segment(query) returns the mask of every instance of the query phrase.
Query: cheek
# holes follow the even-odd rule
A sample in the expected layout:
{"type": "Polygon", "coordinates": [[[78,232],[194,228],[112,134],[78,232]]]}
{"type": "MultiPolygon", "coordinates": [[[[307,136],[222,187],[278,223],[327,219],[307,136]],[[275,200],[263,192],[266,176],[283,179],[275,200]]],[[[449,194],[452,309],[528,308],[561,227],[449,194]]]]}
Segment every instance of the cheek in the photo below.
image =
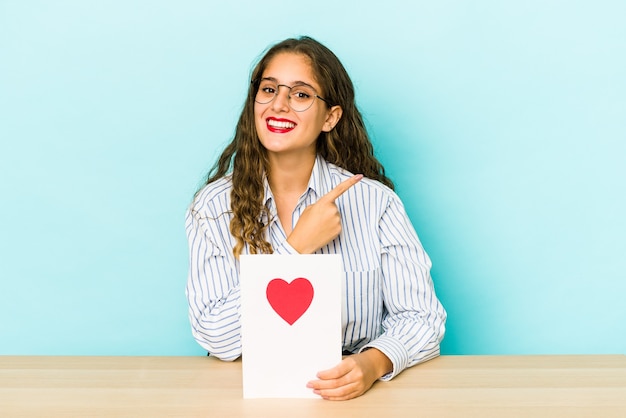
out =
{"type": "Polygon", "coordinates": [[[260,108],[259,105],[255,104],[254,109],[254,120],[255,126],[258,132],[263,126],[264,126],[265,122],[263,115],[263,109],[260,108]]]}
{"type": "Polygon", "coordinates": [[[326,112],[321,112],[316,119],[316,125],[319,130],[324,130],[326,121],[327,120],[327,116],[326,112]]]}
{"type": "Polygon", "coordinates": [[[258,104],[255,102],[253,110],[254,112],[254,116],[255,120],[258,120],[261,115],[262,111],[260,108],[259,104],[258,104]]]}

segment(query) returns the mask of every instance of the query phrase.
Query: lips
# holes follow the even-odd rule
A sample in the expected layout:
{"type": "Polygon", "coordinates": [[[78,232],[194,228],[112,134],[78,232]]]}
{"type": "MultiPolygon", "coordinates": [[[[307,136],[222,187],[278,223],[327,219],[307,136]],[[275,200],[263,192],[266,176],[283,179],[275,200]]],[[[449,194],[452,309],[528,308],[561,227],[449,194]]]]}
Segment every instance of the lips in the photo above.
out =
{"type": "Polygon", "coordinates": [[[290,131],[294,129],[297,125],[296,123],[287,119],[270,117],[266,119],[266,123],[267,127],[270,132],[279,133],[285,133],[290,131]]]}

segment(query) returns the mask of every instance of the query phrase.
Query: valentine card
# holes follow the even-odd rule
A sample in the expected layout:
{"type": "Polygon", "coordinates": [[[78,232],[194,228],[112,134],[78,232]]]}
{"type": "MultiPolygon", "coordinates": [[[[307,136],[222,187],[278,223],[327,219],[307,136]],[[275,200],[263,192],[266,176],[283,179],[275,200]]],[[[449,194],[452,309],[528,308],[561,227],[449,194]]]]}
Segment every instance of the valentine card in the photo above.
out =
{"type": "Polygon", "coordinates": [[[316,379],[316,373],[333,367],[341,361],[341,300],[343,275],[340,255],[241,255],[240,262],[242,360],[244,398],[317,398],[306,385],[308,381],[316,379]]]}

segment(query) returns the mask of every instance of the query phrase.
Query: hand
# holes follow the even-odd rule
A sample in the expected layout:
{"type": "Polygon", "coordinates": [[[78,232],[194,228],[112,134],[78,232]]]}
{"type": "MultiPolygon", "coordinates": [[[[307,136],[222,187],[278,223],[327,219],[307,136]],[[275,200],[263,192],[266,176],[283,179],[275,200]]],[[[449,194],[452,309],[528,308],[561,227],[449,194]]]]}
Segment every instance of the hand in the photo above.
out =
{"type": "Polygon", "coordinates": [[[339,184],[315,203],[305,208],[298,221],[295,227],[286,241],[297,251],[301,254],[309,254],[314,252],[328,243],[338,236],[341,231],[341,219],[339,211],[335,203],[335,200],[363,178],[363,175],[356,175],[339,184]]]}
{"type": "Polygon", "coordinates": [[[322,371],[317,374],[318,380],[308,382],[307,387],[313,389],[314,393],[319,395],[323,398],[329,400],[348,400],[359,396],[365,393],[373,384],[378,379],[392,370],[393,366],[388,357],[379,350],[373,348],[363,352],[345,357],[336,367],[328,370],[322,371]]]}

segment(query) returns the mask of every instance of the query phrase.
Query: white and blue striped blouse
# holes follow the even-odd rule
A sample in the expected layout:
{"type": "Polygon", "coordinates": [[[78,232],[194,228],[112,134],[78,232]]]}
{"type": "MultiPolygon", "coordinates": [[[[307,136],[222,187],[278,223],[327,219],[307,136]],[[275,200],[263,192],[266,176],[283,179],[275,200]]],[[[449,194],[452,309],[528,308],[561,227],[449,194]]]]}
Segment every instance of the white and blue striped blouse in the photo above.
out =
{"type": "MultiPolygon", "coordinates": [[[[336,200],[342,219],[342,230],[339,236],[316,253],[323,254],[338,254],[342,255],[346,284],[345,303],[343,307],[343,350],[355,353],[367,348],[378,348],[393,362],[393,372],[383,377],[386,381],[406,368],[437,356],[445,330],[446,312],[436,296],[430,274],[431,263],[420,242],[398,196],[390,189],[376,181],[364,178],[336,200]]],[[[188,281],[186,290],[193,336],[201,346],[220,359],[232,361],[241,355],[240,332],[240,313],[239,262],[231,253],[236,241],[229,231],[231,180],[229,175],[204,187],[195,198],[187,213],[186,226],[190,252],[188,281]]],[[[307,206],[353,175],[317,156],[307,190],[301,197],[292,216],[293,227],[307,206]]],[[[265,202],[272,216],[268,230],[268,240],[277,254],[297,254],[287,242],[287,238],[279,221],[271,190],[265,181],[265,202]]]]}

